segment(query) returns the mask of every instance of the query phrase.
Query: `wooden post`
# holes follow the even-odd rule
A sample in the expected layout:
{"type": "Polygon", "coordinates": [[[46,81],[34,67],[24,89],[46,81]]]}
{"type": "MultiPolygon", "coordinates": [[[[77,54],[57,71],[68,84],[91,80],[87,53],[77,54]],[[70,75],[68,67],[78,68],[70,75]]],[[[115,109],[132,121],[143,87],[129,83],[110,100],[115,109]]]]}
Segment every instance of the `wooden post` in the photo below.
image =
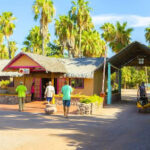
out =
{"type": "Polygon", "coordinates": [[[103,76],[102,85],[102,89],[101,93],[105,95],[104,92],[105,86],[104,88],[105,84],[105,72],[106,64],[107,52],[107,48],[105,48],[105,54],[104,61],[103,72],[103,76]]]}
{"type": "Polygon", "coordinates": [[[118,78],[118,90],[121,95],[121,70],[118,70],[118,75],[119,73],[118,78]]]}
{"type": "Polygon", "coordinates": [[[100,97],[104,98],[103,99],[103,107],[104,107],[106,103],[105,100],[105,95],[106,97],[105,92],[105,75],[106,65],[107,51],[107,47],[105,47],[105,54],[104,59],[103,72],[102,86],[102,92],[101,90],[100,97]]]}
{"type": "Polygon", "coordinates": [[[52,72],[51,76],[51,80],[53,87],[54,85],[54,74],[52,72]]]}
{"type": "Polygon", "coordinates": [[[111,104],[112,93],[111,90],[111,65],[108,61],[108,80],[107,84],[108,88],[107,95],[107,104],[111,104]]]}

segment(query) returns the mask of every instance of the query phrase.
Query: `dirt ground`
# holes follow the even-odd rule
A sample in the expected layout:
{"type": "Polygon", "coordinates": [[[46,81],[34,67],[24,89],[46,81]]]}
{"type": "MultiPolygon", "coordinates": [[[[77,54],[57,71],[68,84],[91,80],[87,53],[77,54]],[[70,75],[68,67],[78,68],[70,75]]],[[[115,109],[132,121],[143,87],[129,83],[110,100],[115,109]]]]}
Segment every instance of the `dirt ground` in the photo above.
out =
{"type": "MultiPolygon", "coordinates": [[[[48,101],[32,101],[34,102],[26,103],[25,102],[24,108],[24,112],[39,113],[45,113],[44,109],[45,109],[47,102],[48,101]]],[[[4,104],[0,104],[0,110],[6,110],[11,111],[9,110],[18,111],[18,105],[16,104],[17,105],[4,104]]],[[[76,114],[77,110],[77,106],[73,105],[71,105],[70,109],[70,113],[72,114],[76,114]]],[[[57,113],[55,114],[63,114],[63,106],[61,105],[57,105],[57,113]]]]}
{"type": "MultiPolygon", "coordinates": [[[[122,89],[121,92],[122,96],[122,100],[131,101],[135,101],[133,102],[137,101],[137,89],[122,89]]],[[[150,100],[150,90],[147,90],[147,95],[150,100]]]]}
{"type": "Polygon", "coordinates": [[[117,150],[149,150],[150,148],[149,140],[150,134],[150,129],[149,125],[150,123],[150,119],[149,114],[139,114],[134,104],[115,104],[106,107],[99,112],[99,114],[91,116],[87,116],[71,115],[68,120],[61,115],[55,115],[49,116],[41,114],[35,114],[28,112],[22,112],[2,110],[0,112],[0,150],[117,150]]]}
{"type": "Polygon", "coordinates": [[[76,114],[76,107],[74,106],[71,107],[71,113],[68,119],[63,117],[62,106],[58,106],[58,113],[54,115],[45,115],[44,110],[46,102],[44,101],[42,102],[36,101],[25,105],[25,112],[18,112],[18,105],[4,105],[0,104],[0,150],[150,150],[149,137],[150,139],[150,114],[146,113],[138,113],[136,106],[134,102],[136,97],[136,90],[127,90],[122,92],[122,96],[126,97],[129,101],[133,99],[133,103],[129,103],[127,102],[118,104],[114,104],[107,106],[101,110],[98,114],[86,116],[81,116],[76,114]]]}

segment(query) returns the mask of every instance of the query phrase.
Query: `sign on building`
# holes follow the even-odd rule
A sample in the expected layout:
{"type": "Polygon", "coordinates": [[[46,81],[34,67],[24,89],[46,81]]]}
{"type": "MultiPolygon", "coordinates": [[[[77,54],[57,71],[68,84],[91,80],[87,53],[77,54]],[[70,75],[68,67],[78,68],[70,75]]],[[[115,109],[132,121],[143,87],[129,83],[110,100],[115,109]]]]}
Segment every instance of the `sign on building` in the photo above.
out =
{"type": "Polygon", "coordinates": [[[26,74],[30,74],[30,69],[26,68],[20,68],[19,71],[19,73],[26,74]]]}

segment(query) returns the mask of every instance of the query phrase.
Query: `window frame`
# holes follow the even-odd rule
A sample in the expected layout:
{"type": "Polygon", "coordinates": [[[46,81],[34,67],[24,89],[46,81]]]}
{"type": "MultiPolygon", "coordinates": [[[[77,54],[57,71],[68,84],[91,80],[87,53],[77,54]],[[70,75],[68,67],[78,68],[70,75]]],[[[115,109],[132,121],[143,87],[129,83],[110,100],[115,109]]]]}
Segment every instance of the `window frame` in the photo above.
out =
{"type": "Polygon", "coordinates": [[[72,86],[71,84],[71,80],[75,80],[80,79],[82,80],[82,87],[73,87],[71,88],[78,89],[84,89],[84,78],[69,78],[69,85],[72,86]]]}

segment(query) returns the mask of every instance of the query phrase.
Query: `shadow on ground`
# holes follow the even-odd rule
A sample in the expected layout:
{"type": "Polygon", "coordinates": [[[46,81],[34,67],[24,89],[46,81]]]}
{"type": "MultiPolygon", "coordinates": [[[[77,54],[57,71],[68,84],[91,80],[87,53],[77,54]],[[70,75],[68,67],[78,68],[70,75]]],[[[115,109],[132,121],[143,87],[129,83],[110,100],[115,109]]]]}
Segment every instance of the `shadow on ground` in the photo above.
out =
{"type": "MultiPolygon", "coordinates": [[[[76,145],[76,150],[117,150],[115,149],[122,150],[145,150],[150,149],[149,141],[150,133],[150,127],[149,129],[150,119],[149,114],[141,114],[137,113],[136,106],[131,104],[115,104],[105,108],[104,112],[97,115],[91,116],[83,116],[73,115],[69,117],[69,119],[64,118],[62,115],[56,115],[48,116],[41,114],[33,114],[24,112],[6,111],[0,111],[0,130],[8,130],[31,129],[59,129],[65,131],[60,134],[59,132],[54,135],[59,136],[67,138],[71,140],[71,142],[67,143],[70,147],[76,145]],[[76,132],[70,133],[66,132],[71,130],[76,132]]],[[[53,136],[51,133],[49,136],[53,136]]]]}

